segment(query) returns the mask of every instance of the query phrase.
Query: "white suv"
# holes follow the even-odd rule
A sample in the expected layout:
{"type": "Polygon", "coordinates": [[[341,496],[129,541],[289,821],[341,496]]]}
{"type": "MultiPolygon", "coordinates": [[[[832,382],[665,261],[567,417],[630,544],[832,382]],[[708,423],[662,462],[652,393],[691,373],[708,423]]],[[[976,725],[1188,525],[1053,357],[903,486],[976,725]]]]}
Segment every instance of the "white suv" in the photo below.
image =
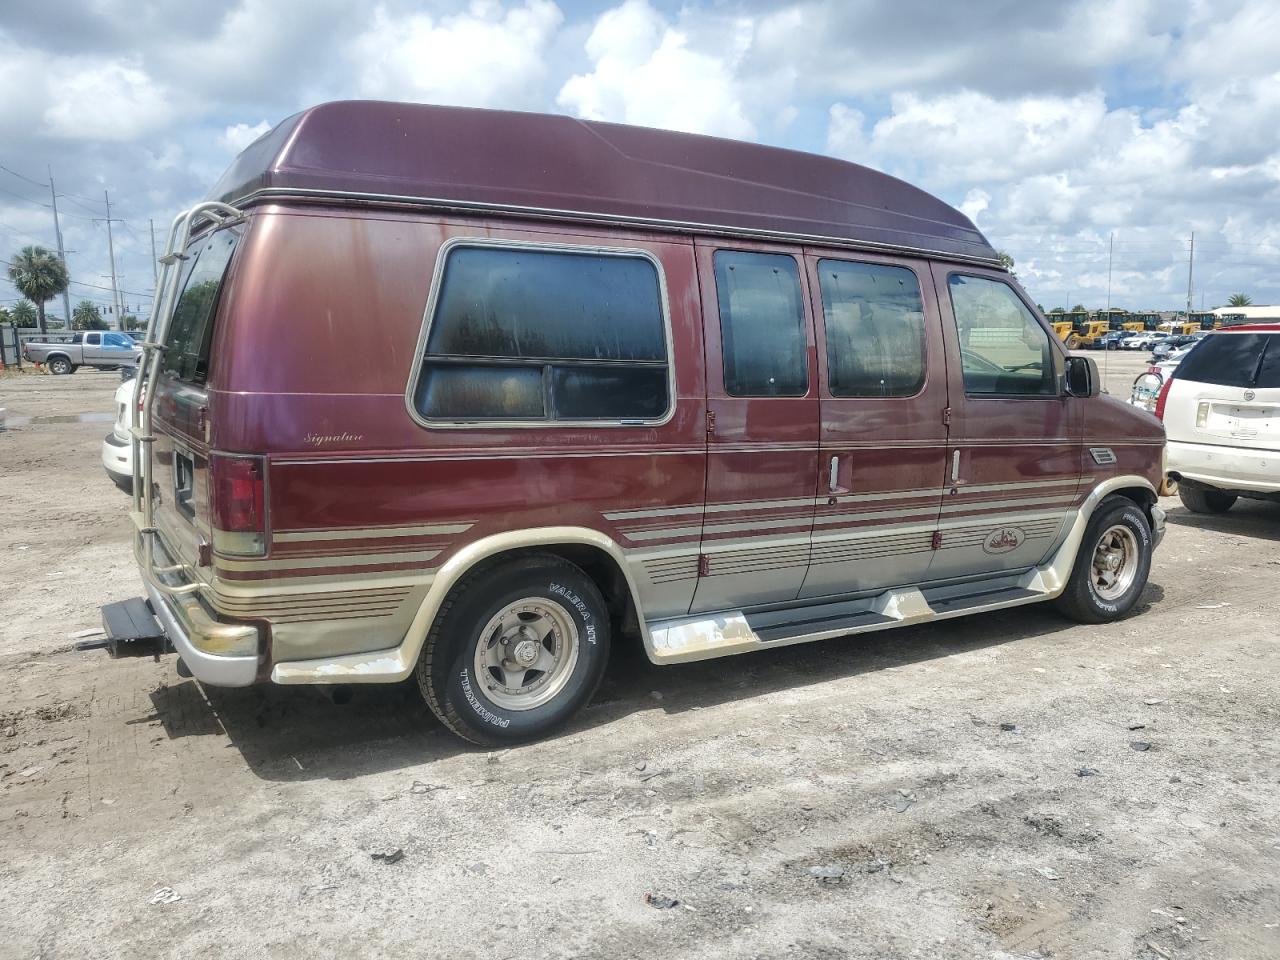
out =
{"type": "Polygon", "coordinates": [[[1155,407],[1156,416],[1164,421],[1167,439],[1168,473],[1178,484],[1184,506],[1197,513],[1219,513],[1228,510],[1238,497],[1280,500],[1280,324],[1250,324],[1214,331],[1191,350],[1162,385],[1155,407]]]}

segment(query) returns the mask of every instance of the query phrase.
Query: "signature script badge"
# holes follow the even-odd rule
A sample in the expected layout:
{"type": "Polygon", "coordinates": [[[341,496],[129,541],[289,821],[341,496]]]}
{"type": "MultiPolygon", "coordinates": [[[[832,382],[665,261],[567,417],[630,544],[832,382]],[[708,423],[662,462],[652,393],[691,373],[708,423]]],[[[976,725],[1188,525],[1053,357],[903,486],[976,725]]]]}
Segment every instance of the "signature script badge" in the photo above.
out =
{"type": "Polygon", "coordinates": [[[344,432],[343,433],[327,435],[309,433],[304,436],[303,443],[309,446],[320,447],[335,444],[357,442],[363,440],[363,436],[344,432]]]}

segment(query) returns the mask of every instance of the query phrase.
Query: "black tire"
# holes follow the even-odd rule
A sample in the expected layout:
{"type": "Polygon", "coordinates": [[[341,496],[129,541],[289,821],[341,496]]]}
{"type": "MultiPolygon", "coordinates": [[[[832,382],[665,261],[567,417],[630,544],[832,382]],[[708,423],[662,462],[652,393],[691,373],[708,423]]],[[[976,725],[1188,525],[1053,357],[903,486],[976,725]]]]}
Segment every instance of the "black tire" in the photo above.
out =
{"type": "MultiPolygon", "coordinates": [[[[1061,613],[1080,623],[1097,624],[1119,619],[1131,610],[1144,590],[1149,576],[1153,545],[1149,521],[1141,507],[1124,497],[1115,496],[1104,499],[1088,522],[1066,589],[1054,602],[1061,613]],[[1127,531],[1135,551],[1132,579],[1123,591],[1112,595],[1107,594],[1107,588],[1097,583],[1094,561],[1104,535],[1110,535],[1117,527],[1127,531]]],[[[1125,533],[1118,533],[1118,538],[1125,539],[1125,533]]]]}
{"type": "Polygon", "coordinates": [[[544,738],[564,726],[593,695],[603,676],[610,647],[610,624],[606,604],[595,584],[579,567],[553,556],[535,556],[488,568],[465,578],[444,603],[424,644],[416,670],[417,683],[431,710],[445,726],[466,740],[482,746],[507,746],[544,738]],[[495,701],[487,685],[496,680],[476,676],[477,649],[488,624],[503,610],[527,598],[548,606],[576,631],[576,661],[566,667],[560,689],[545,702],[527,709],[511,709],[495,701]]]}
{"type": "Polygon", "coordinates": [[[51,374],[58,375],[69,375],[75,371],[75,367],[67,357],[61,356],[53,356],[48,359],[47,365],[51,374]]]}
{"type": "Polygon", "coordinates": [[[1180,484],[1178,492],[1183,505],[1192,512],[1202,514],[1221,514],[1229,510],[1237,500],[1237,496],[1223,491],[1201,487],[1194,487],[1180,484]]]}

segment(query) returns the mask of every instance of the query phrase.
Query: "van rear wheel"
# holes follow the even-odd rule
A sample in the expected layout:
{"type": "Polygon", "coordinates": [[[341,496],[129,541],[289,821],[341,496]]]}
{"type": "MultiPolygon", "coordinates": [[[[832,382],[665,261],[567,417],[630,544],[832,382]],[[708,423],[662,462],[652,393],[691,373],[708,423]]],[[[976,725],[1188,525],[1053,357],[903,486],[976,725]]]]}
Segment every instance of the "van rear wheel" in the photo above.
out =
{"type": "Polygon", "coordinates": [[[563,726],[594,695],[608,660],[610,636],[607,607],[594,582],[576,566],[553,556],[538,556],[496,566],[467,577],[446,602],[426,639],[416,670],[417,683],[430,708],[445,726],[465,739],[483,746],[511,745],[541,739],[563,726]]]}
{"type": "Polygon", "coordinates": [[[1224,513],[1232,507],[1237,499],[1236,495],[1213,489],[1189,486],[1182,482],[1178,490],[1179,496],[1184,506],[1189,510],[1195,513],[1208,514],[1219,514],[1224,513]]]}
{"type": "Polygon", "coordinates": [[[1145,588],[1149,574],[1153,547],[1150,525],[1144,512],[1137,504],[1127,498],[1115,496],[1104,500],[1095,511],[1086,528],[1067,587],[1055,602],[1060,612],[1081,623],[1096,624],[1118,619],[1130,611],[1145,588]]]}

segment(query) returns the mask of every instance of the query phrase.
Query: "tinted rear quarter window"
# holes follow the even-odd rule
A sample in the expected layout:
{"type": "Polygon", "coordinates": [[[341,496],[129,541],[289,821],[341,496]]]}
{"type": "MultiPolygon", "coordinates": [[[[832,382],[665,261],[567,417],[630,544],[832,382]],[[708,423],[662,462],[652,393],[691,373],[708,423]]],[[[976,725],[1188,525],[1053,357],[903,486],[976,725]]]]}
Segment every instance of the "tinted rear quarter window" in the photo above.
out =
{"type": "Polygon", "coordinates": [[[1221,386],[1243,388],[1280,388],[1280,333],[1231,333],[1211,335],[1202,340],[1182,361],[1176,370],[1175,378],[1221,386]]]}
{"type": "Polygon", "coordinates": [[[647,257],[630,253],[582,252],[516,247],[459,246],[449,251],[435,304],[415,396],[416,410],[427,419],[455,421],[649,421],[663,418],[669,407],[666,331],[657,266],[647,257]]]}
{"type": "Polygon", "coordinates": [[[214,316],[223,279],[240,234],[238,229],[230,228],[214,232],[196,243],[189,251],[179,295],[165,339],[164,364],[166,371],[180,379],[202,384],[207,380],[214,316]]]}

